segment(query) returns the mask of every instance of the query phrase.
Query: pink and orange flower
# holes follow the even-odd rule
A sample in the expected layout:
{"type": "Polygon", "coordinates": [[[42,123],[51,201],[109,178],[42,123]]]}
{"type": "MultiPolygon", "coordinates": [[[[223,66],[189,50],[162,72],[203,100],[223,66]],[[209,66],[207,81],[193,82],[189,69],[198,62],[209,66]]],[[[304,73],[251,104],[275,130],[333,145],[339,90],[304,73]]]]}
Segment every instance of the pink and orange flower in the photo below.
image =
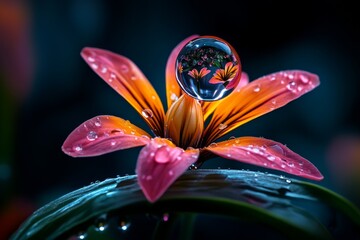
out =
{"type": "MultiPolygon", "coordinates": [[[[186,95],[177,84],[175,70],[175,63],[179,52],[186,43],[199,36],[193,35],[182,41],[172,52],[169,57],[166,68],[166,93],[168,109],[166,113],[158,95],[150,83],[141,71],[132,61],[125,57],[106,50],[85,47],[80,54],[95,72],[131,104],[150,127],[154,135],[153,138],[149,133],[121,118],[113,116],[98,116],[84,122],[73,131],[64,142],[62,148],[65,153],[73,157],[95,156],[119,150],[140,146],[144,146],[140,152],[137,162],[136,169],[139,184],[146,198],[151,202],[158,200],[177,178],[190,168],[216,156],[280,171],[314,180],[321,180],[323,176],[314,165],[282,144],[268,139],[248,136],[231,139],[215,143],[216,140],[238,127],[260,116],[283,106],[318,86],[320,82],[317,75],[302,70],[292,70],[277,72],[250,82],[246,73],[242,73],[240,82],[229,96],[221,100],[210,102],[201,102],[186,95]],[[205,121],[211,116],[208,123],[205,127],[205,121]]],[[[231,67],[227,65],[229,72],[231,67]]]]}
{"type": "Polygon", "coordinates": [[[205,67],[201,69],[200,72],[196,69],[195,68],[188,72],[188,76],[189,75],[193,78],[198,81],[211,72],[210,70],[209,70],[205,67]]]}
{"type": "Polygon", "coordinates": [[[230,89],[234,87],[231,83],[235,76],[238,71],[238,66],[233,64],[232,62],[227,62],[224,69],[217,69],[213,76],[209,81],[209,83],[214,84],[222,84],[226,85],[226,89],[230,89]]]}

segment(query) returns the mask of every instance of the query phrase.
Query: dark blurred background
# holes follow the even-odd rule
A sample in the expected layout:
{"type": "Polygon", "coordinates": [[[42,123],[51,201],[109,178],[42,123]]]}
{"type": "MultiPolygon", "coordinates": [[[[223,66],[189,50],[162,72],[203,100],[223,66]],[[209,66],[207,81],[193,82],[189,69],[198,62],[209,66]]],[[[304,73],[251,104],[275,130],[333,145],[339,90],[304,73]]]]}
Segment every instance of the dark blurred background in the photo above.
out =
{"type": "MultiPolygon", "coordinates": [[[[0,238],[13,229],[34,210],[62,195],[96,181],[120,175],[133,174],[139,148],[121,151],[97,157],[74,159],[61,152],[61,145],[71,131],[85,120],[101,114],[115,115],[127,119],[146,130],[149,130],[135,110],[90,69],[80,56],[81,49],[86,46],[108,49],[128,57],[136,63],[152,83],[162,99],[165,100],[165,65],[171,50],[181,41],[192,34],[213,35],[224,39],[234,46],[241,58],[243,70],[249,74],[251,80],[273,72],[289,69],[302,69],[319,75],[321,84],[318,88],[280,109],[252,121],[232,132],[229,136],[263,136],[283,143],[315,164],[326,178],[318,184],[336,191],[360,206],[360,137],[359,90],[360,63],[359,14],[355,3],[337,0],[319,1],[249,1],[202,1],[198,0],[164,1],[104,1],[96,0],[50,1],[0,0],[0,112],[1,116],[0,129],[0,226],[6,226],[0,233],[0,238]]],[[[272,171],[218,158],[206,162],[205,168],[224,168],[272,171]]]]}

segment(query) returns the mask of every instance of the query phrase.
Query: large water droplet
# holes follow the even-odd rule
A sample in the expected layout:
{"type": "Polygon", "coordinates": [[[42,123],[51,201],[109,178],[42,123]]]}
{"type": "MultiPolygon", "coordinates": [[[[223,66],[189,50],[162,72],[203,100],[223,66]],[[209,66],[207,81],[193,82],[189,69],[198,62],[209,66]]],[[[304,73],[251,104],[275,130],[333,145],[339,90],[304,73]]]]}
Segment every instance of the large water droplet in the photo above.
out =
{"type": "Polygon", "coordinates": [[[153,113],[152,110],[148,109],[144,109],[142,112],[142,116],[146,118],[150,118],[153,117],[153,113]]]}
{"type": "Polygon", "coordinates": [[[208,36],[203,36],[190,41],[190,42],[183,47],[178,56],[176,62],[176,74],[177,80],[181,88],[190,96],[199,100],[210,101],[218,100],[224,98],[232,92],[240,81],[241,71],[240,59],[232,46],[220,38],[208,36]]]}
{"type": "Polygon", "coordinates": [[[158,163],[166,163],[170,161],[170,149],[166,146],[161,146],[156,153],[155,158],[154,156],[154,160],[158,163]]]}
{"type": "Polygon", "coordinates": [[[96,132],[92,131],[90,131],[87,135],[87,139],[90,141],[94,141],[98,137],[96,132]]]}

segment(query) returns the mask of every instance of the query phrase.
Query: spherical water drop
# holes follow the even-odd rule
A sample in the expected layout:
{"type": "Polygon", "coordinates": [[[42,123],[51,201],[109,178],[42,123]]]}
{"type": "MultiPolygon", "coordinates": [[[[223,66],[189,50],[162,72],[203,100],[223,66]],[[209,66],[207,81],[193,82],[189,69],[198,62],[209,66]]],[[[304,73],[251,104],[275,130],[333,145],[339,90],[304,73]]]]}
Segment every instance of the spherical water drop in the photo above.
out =
{"type": "Polygon", "coordinates": [[[288,83],[287,88],[287,89],[291,91],[295,91],[296,89],[296,82],[292,81],[288,83]]]}
{"type": "Polygon", "coordinates": [[[100,127],[101,127],[101,122],[100,118],[96,118],[95,122],[94,123],[95,126],[100,127]]]}
{"type": "Polygon", "coordinates": [[[204,36],[192,40],[183,47],[176,60],[176,77],[179,84],[183,91],[195,99],[206,101],[213,101],[221,99],[229,95],[239,83],[241,74],[241,65],[238,55],[232,46],[225,41],[219,38],[210,36],[204,36]]]}
{"type": "Polygon", "coordinates": [[[85,232],[79,232],[77,236],[77,238],[83,240],[81,239],[86,239],[87,235],[87,233],[85,232]]]}
{"type": "Polygon", "coordinates": [[[92,131],[90,131],[87,135],[87,139],[90,141],[94,141],[98,137],[96,132],[92,131]]]}
{"type": "Polygon", "coordinates": [[[153,113],[152,110],[148,109],[144,109],[142,112],[142,116],[146,118],[150,118],[153,117],[153,113]]]}
{"type": "Polygon", "coordinates": [[[121,219],[119,222],[119,229],[123,231],[129,230],[128,229],[130,226],[130,222],[124,219],[121,219]]]}
{"type": "Polygon", "coordinates": [[[79,152],[83,150],[83,148],[82,147],[78,145],[79,146],[75,146],[74,149],[76,152],[79,152]]]}
{"type": "Polygon", "coordinates": [[[219,129],[222,130],[226,128],[227,126],[227,125],[222,123],[220,124],[219,125],[219,129]]]}
{"type": "Polygon", "coordinates": [[[164,213],[162,219],[164,222],[170,221],[169,220],[169,214],[168,213],[164,213]]]}
{"type": "Polygon", "coordinates": [[[253,90],[255,92],[259,92],[261,90],[259,85],[256,85],[253,90]]]}
{"type": "Polygon", "coordinates": [[[106,215],[102,216],[100,216],[100,217],[96,219],[94,224],[95,226],[95,230],[98,231],[104,231],[106,229],[107,225],[106,219],[106,215]]]}

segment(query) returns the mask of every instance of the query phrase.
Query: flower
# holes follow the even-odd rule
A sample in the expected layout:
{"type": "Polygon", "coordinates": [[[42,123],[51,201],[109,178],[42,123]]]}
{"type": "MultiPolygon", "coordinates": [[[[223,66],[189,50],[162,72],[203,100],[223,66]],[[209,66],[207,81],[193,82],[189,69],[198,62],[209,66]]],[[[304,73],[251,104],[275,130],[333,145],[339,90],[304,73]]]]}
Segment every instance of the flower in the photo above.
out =
{"type": "Polygon", "coordinates": [[[213,76],[209,81],[209,83],[214,84],[218,84],[220,83],[228,86],[225,87],[228,89],[235,87],[228,84],[235,77],[238,70],[238,67],[231,62],[226,63],[226,64],[224,69],[219,69],[215,72],[213,76]]]}
{"type": "Polygon", "coordinates": [[[201,69],[200,72],[196,69],[195,68],[188,72],[188,76],[189,75],[193,78],[198,81],[212,71],[209,70],[205,67],[201,69]]]}
{"type": "Polygon", "coordinates": [[[199,36],[192,35],[181,42],[170,54],[166,68],[166,92],[168,111],[165,113],[161,100],[151,84],[140,70],[132,61],[125,57],[106,50],[86,47],[82,50],[81,55],[94,71],[131,104],[150,127],[155,137],[125,120],[114,116],[98,116],[84,122],[73,131],[64,142],[62,149],[65,153],[73,157],[95,156],[123,149],[140,146],[144,146],[139,154],[136,167],[138,182],[145,196],[150,202],[154,202],[161,197],[164,193],[177,178],[190,168],[194,168],[212,157],[219,156],[241,162],[260,166],[285,172],[314,180],[321,180],[323,176],[314,165],[282,144],[268,139],[248,136],[231,139],[215,143],[216,140],[243,124],[253,119],[280,107],[297,98],[319,85],[319,79],[317,75],[302,70],[292,70],[277,72],[250,82],[246,73],[241,73],[241,80],[232,93],[222,100],[210,102],[201,102],[183,93],[176,80],[175,63],[179,52],[187,42],[199,36]],[[212,115],[207,126],[203,124],[212,115]]]}

